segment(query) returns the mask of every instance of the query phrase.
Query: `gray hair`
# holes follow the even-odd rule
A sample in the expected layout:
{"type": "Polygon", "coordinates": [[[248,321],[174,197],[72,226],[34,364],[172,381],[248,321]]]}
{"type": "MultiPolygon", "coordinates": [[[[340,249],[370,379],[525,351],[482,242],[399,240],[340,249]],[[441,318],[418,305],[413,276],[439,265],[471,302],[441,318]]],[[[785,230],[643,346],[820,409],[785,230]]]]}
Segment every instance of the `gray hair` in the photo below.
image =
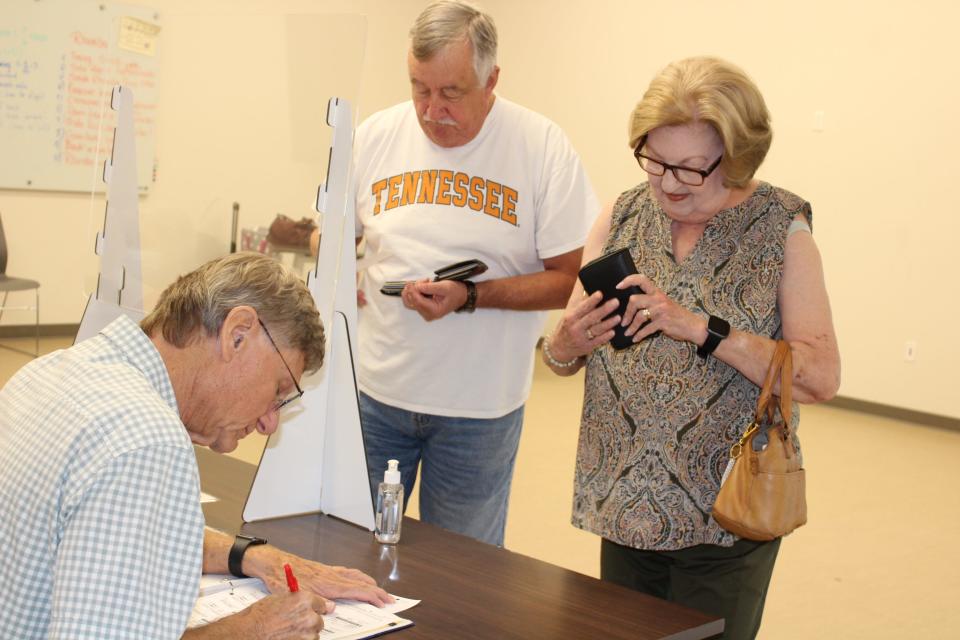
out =
{"type": "Polygon", "coordinates": [[[303,282],[274,259],[258,253],[245,252],[230,255],[210,261],[188,274],[180,277],[163,292],[154,309],[141,323],[141,328],[150,336],[159,331],[168,342],[180,348],[203,336],[212,337],[217,336],[229,312],[240,305],[254,308],[274,339],[289,348],[295,348],[304,355],[304,372],[315,371],[322,366],[324,355],[324,329],[311,294],[303,282]]]}
{"type": "Polygon", "coordinates": [[[493,18],[474,5],[457,0],[441,0],[431,4],[419,15],[410,31],[412,53],[418,61],[428,60],[435,54],[450,43],[460,41],[466,38],[473,50],[473,64],[479,86],[485,85],[496,64],[497,48],[497,33],[493,18]]]}

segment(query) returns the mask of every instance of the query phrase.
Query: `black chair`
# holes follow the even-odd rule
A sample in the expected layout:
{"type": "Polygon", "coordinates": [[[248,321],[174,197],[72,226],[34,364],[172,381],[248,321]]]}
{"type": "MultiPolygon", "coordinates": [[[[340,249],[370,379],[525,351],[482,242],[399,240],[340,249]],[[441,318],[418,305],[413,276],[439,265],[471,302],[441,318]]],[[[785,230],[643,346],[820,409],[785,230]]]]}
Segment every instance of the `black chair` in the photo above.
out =
{"type": "Polygon", "coordinates": [[[0,347],[35,357],[39,356],[39,282],[30,279],[8,276],[6,270],[8,256],[7,245],[2,223],[2,218],[0,218],[0,289],[3,293],[3,299],[0,305],[0,320],[2,320],[3,312],[7,309],[29,310],[33,309],[35,313],[35,348],[34,353],[0,343],[0,347]],[[33,306],[7,306],[9,292],[16,292],[29,291],[34,290],[35,296],[35,302],[33,306]]]}

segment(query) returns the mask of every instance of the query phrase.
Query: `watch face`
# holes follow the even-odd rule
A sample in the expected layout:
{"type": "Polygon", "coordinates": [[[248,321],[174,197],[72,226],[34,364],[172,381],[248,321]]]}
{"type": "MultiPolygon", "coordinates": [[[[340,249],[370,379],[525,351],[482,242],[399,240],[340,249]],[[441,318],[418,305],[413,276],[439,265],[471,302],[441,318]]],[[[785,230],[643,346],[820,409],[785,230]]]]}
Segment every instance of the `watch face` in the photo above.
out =
{"type": "Polygon", "coordinates": [[[730,330],[730,326],[728,322],[718,317],[711,315],[708,320],[708,332],[722,339],[728,337],[730,330]]]}

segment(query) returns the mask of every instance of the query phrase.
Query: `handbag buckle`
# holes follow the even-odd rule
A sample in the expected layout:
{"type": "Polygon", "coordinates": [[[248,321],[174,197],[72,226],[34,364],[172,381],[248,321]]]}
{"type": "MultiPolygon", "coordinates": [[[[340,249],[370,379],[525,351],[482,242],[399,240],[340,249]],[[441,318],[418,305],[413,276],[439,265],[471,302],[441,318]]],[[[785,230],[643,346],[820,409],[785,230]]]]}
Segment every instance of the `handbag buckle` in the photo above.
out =
{"type": "Polygon", "coordinates": [[[737,459],[742,454],[743,446],[749,437],[755,433],[759,427],[759,426],[755,420],[748,427],[738,441],[731,447],[730,456],[733,459],[737,459]]]}

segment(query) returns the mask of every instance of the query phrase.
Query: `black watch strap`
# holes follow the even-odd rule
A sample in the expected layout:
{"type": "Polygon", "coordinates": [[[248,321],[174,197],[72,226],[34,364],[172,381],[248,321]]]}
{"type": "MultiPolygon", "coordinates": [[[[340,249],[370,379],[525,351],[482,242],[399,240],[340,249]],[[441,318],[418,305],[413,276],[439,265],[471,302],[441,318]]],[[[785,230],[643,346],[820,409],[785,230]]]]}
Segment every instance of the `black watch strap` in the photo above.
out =
{"type": "Polygon", "coordinates": [[[730,326],[728,322],[716,316],[711,315],[708,320],[707,331],[707,337],[703,344],[697,350],[697,355],[704,359],[712,354],[722,340],[728,337],[730,332],[730,326]]]}
{"type": "Polygon", "coordinates": [[[228,558],[228,567],[231,574],[238,577],[247,577],[242,571],[242,563],[243,557],[248,547],[265,544],[269,541],[265,539],[242,534],[238,534],[230,550],[228,558]]]}
{"type": "Polygon", "coordinates": [[[467,298],[464,304],[455,311],[458,313],[472,313],[476,310],[477,292],[475,283],[469,280],[462,280],[461,282],[467,286],[467,298]]]}

